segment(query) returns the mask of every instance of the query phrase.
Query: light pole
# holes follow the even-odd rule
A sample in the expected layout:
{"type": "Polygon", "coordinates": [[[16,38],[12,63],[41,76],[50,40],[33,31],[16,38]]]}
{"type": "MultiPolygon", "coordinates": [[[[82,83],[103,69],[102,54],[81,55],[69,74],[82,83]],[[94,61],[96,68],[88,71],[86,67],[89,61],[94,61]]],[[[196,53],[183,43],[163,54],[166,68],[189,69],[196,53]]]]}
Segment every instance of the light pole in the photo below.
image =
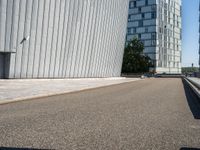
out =
{"type": "Polygon", "coordinates": [[[12,48],[10,53],[16,53],[17,48],[21,45],[26,41],[28,41],[30,38],[30,36],[25,36],[27,37],[24,37],[21,41],[16,47],[16,48],[13,49],[12,48]],[[14,50],[16,51],[13,51],[14,50]]]}

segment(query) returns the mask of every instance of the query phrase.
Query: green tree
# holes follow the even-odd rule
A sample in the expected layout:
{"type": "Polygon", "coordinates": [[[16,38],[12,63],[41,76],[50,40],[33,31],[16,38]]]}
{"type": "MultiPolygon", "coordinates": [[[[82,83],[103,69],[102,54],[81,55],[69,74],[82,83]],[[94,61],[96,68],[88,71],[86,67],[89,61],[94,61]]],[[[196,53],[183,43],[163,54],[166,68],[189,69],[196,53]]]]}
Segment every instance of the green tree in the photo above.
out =
{"type": "Polygon", "coordinates": [[[124,55],[122,69],[122,73],[141,73],[148,72],[150,67],[153,67],[152,62],[151,64],[151,59],[147,56],[143,54],[144,47],[143,43],[139,40],[135,38],[132,40],[126,45],[124,55]]]}
{"type": "Polygon", "coordinates": [[[195,67],[183,67],[182,69],[182,73],[185,74],[194,73],[195,72],[199,72],[199,68],[195,67]]]}

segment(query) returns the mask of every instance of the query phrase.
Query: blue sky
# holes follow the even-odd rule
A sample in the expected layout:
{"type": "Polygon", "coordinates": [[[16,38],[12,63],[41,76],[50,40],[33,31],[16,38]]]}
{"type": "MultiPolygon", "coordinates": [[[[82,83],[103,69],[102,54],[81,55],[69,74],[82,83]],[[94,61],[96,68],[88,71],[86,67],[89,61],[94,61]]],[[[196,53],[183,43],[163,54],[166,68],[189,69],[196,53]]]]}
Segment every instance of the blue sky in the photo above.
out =
{"type": "Polygon", "coordinates": [[[191,65],[193,62],[195,66],[198,66],[198,58],[199,60],[198,51],[199,48],[198,44],[199,36],[198,32],[199,26],[198,22],[199,18],[199,0],[182,0],[182,10],[183,8],[182,15],[183,15],[182,22],[182,26],[183,30],[182,35],[182,66],[191,66],[191,65]]]}

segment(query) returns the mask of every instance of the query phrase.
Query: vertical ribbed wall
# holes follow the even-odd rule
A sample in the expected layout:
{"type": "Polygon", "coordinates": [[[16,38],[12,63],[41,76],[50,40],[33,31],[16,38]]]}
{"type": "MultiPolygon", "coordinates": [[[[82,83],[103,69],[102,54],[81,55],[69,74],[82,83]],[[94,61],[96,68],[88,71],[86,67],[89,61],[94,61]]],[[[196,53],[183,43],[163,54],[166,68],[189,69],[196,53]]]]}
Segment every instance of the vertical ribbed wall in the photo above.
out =
{"type": "Polygon", "coordinates": [[[128,0],[0,0],[0,53],[15,51],[16,48],[16,53],[11,53],[9,78],[43,78],[84,77],[103,77],[120,76],[123,56],[128,10],[128,0]],[[21,45],[19,44],[23,38],[30,35],[30,39],[21,45]]]}

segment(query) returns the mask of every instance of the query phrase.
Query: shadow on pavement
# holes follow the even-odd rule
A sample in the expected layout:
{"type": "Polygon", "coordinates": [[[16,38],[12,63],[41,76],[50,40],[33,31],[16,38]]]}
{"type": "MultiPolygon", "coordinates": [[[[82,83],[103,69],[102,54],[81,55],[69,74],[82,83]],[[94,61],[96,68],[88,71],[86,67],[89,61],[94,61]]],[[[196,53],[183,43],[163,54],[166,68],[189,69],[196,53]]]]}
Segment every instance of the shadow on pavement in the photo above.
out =
{"type": "MultiPolygon", "coordinates": [[[[193,115],[195,119],[200,119],[200,101],[196,95],[193,91],[189,86],[190,85],[187,85],[186,81],[182,80],[184,87],[185,93],[187,100],[188,104],[193,115]]],[[[189,150],[188,148],[187,150],[189,150]]]]}
{"type": "Polygon", "coordinates": [[[188,148],[184,147],[179,150],[200,150],[200,148],[188,148]]]}
{"type": "Polygon", "coordinates": [[[43,149],[29,148],[21,148],[7,147],[0,147],[0,150],[54,150],[52,149],[43,149]]]}

